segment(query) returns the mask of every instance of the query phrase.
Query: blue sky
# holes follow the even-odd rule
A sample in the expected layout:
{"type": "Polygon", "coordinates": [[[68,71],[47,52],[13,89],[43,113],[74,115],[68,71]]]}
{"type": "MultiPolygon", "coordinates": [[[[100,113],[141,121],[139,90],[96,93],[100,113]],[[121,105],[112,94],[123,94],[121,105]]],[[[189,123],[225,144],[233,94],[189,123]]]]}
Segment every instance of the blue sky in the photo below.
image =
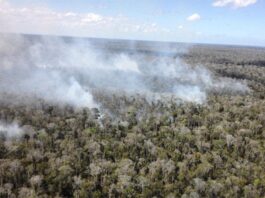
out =
{"type": "Polygon", "coordinates": [[[155,40],[185,42],[254,45],[265,46],[265,0],[138,0],[62,0],[45,0],[41,1],[27,0],[0,0],[0,24],[5,31],[14,32],[65,35],[114,38],[148,40],[155,40]]]}

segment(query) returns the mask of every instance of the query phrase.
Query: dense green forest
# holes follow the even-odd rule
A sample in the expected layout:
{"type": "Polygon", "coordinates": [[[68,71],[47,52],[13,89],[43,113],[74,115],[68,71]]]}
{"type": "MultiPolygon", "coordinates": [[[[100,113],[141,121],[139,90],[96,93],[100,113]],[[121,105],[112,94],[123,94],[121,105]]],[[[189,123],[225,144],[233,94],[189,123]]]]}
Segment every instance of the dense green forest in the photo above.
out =
{"type": "MultiPolygon", "coordinates": [[[[23,131],[23,136],[16,138],[9,138],[2,134],[0,140],[0,197],[18,198],[49,197],[74,197],[78,198],[89,197],[163,197],[171,198],[176,197],[188,198],[207,197],[265,197],[265,53],[265,49],[259,48],[228,47],[224,46],[206,46],[195,45],[190,50],[188,54],[180,55],[181,59],[189,65],[204,65],[217,76],[232,78],[246,83],[251,91],[244,93],[222,93],[213,91],[208,94],[206,103],[201,104],[159,100],[151,103],[139,95],[128,97],[121,94],[109,94],[98,92],[94,94],[108,112],[102,116],[102,112],[98,109],[81,108],[77,109],[70,106],[56,106],[38,98],[30,105],[22,103],[9,103],[2,98],[15,97],[11,95],[1,96],[2,100],[0,104],[0,120],[11,123],[16,121],[23,131]]],[[[26,102],[28,98],[20,98],[26,102]]]]}

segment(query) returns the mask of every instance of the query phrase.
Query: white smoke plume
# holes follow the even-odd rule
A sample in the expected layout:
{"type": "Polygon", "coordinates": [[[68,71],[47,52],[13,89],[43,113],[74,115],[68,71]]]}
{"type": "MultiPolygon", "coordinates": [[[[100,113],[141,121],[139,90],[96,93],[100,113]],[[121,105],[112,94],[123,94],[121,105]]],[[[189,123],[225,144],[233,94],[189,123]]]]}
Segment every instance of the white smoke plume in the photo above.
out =
{"type": "Polygon", "coordinates": [[[203,67],[191,67],[177,60],[170,58],[160,56],[151,58],[140,53],[135,53],[129,56],[125,49],[121,52],[113,52],[113,49],[99,49],[96,45],[91,45],[87,39],[79,39],[43,36],[33,36],[13,35],[1,34],[0,39],[0,95],[6,93],[21,96],[32,96],[46,100],[46,101],[61,104],[68,104],[77,107],[96,107],[99,105],[93,100],[93,89],[100,89],[120,91],[130,93],[169,95],[189,102],[202,103],[206,101],[208,92],[215,89],[237,91],[246,91],[247,87],[243,84],[237,83],[235,87],[230,84],[235,82],[224,83],[220,80],[216,80],[213,76],[210,71],[203,67]]]}
{"type": "MultiPolygon", "coordinates": [[[[67,59],[68,55],[63,53],[64,46],[55,46],[61,43],[54,40],[48,40],[44,38],[42,42],[31,43],[31,41],[26,39],[22,36],[18,35],[14,36],[6,35],[1,35],[0,44],[1,70],[0,77],[0,90],[1,94],[14,94],[20,96],[32,96],[44,99],[49,102],[68,104],[78,107],[88,106],[89,107],[95,107],[96,105],[93,101],[93,97],[85,88],[81,86],[74,76],[68,75],[61,70],[60,72],[60,67],[70,67],[73,57],[67,59]]],[[[69,56],[74,55],[69,53],[69,56]]]]}
{"type": "Polygon", "coordinates": [[[11,139],[16,138],[21,136],[23,132],[21,128],[19,127],[17,123],[7,124],[2,123],[4,122],[0,122],[0,135],[6,137],[4,138],[11,139]]]}

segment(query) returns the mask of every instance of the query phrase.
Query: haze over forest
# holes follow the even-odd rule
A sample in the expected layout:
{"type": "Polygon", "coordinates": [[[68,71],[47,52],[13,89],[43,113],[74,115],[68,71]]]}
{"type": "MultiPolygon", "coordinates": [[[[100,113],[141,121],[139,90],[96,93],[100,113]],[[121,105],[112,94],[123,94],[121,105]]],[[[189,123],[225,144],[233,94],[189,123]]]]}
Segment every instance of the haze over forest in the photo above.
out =
{"type": "Polygon", "coordinates": [[[81,198],[92,197],[155,197],[159,198],[242,197],[265,197],[265,57],[263,20],[264,16],[264,0],[203,0],[171,1],[149,0],[138,2],[129,0],[69,1],[0,0],[0,182],[0,198],[71,197],[81,198]]]}

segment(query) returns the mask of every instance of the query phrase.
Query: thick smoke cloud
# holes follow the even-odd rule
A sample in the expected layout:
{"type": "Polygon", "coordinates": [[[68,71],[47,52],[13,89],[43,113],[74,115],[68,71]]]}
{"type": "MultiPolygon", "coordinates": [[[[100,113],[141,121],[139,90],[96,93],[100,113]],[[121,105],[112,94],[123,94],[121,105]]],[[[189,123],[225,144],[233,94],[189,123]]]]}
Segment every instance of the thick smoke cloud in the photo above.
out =
{"type": "Polygon", "coordinates": [[[96,46],[90,44],[88,40],[84,39],[75,39],[55,37],[41,36],[8,35],[4,34],[0,36],[0,94],[12,94],[18,96],[32,96],[43,99],[49,102],[60,104],[68,104],[77,107],[97,107],[99,104],[93,98],[93,90],[97,89],[104,90],[121,91],[129,94],[138,93],[151,96],[154,95],[168,96],[191,102],[202,103],[206,101],[208,92],[215,90],[246,91],[248,86],[235,82],[223,81],[220,79],[215,79],[210,71],[203,67],[192,67],[171,58],[160,56],[151,58],[139,53],[135,53],[129,56],[126,51],[114,53],[112,49],[100,49],[96,46]]]}

